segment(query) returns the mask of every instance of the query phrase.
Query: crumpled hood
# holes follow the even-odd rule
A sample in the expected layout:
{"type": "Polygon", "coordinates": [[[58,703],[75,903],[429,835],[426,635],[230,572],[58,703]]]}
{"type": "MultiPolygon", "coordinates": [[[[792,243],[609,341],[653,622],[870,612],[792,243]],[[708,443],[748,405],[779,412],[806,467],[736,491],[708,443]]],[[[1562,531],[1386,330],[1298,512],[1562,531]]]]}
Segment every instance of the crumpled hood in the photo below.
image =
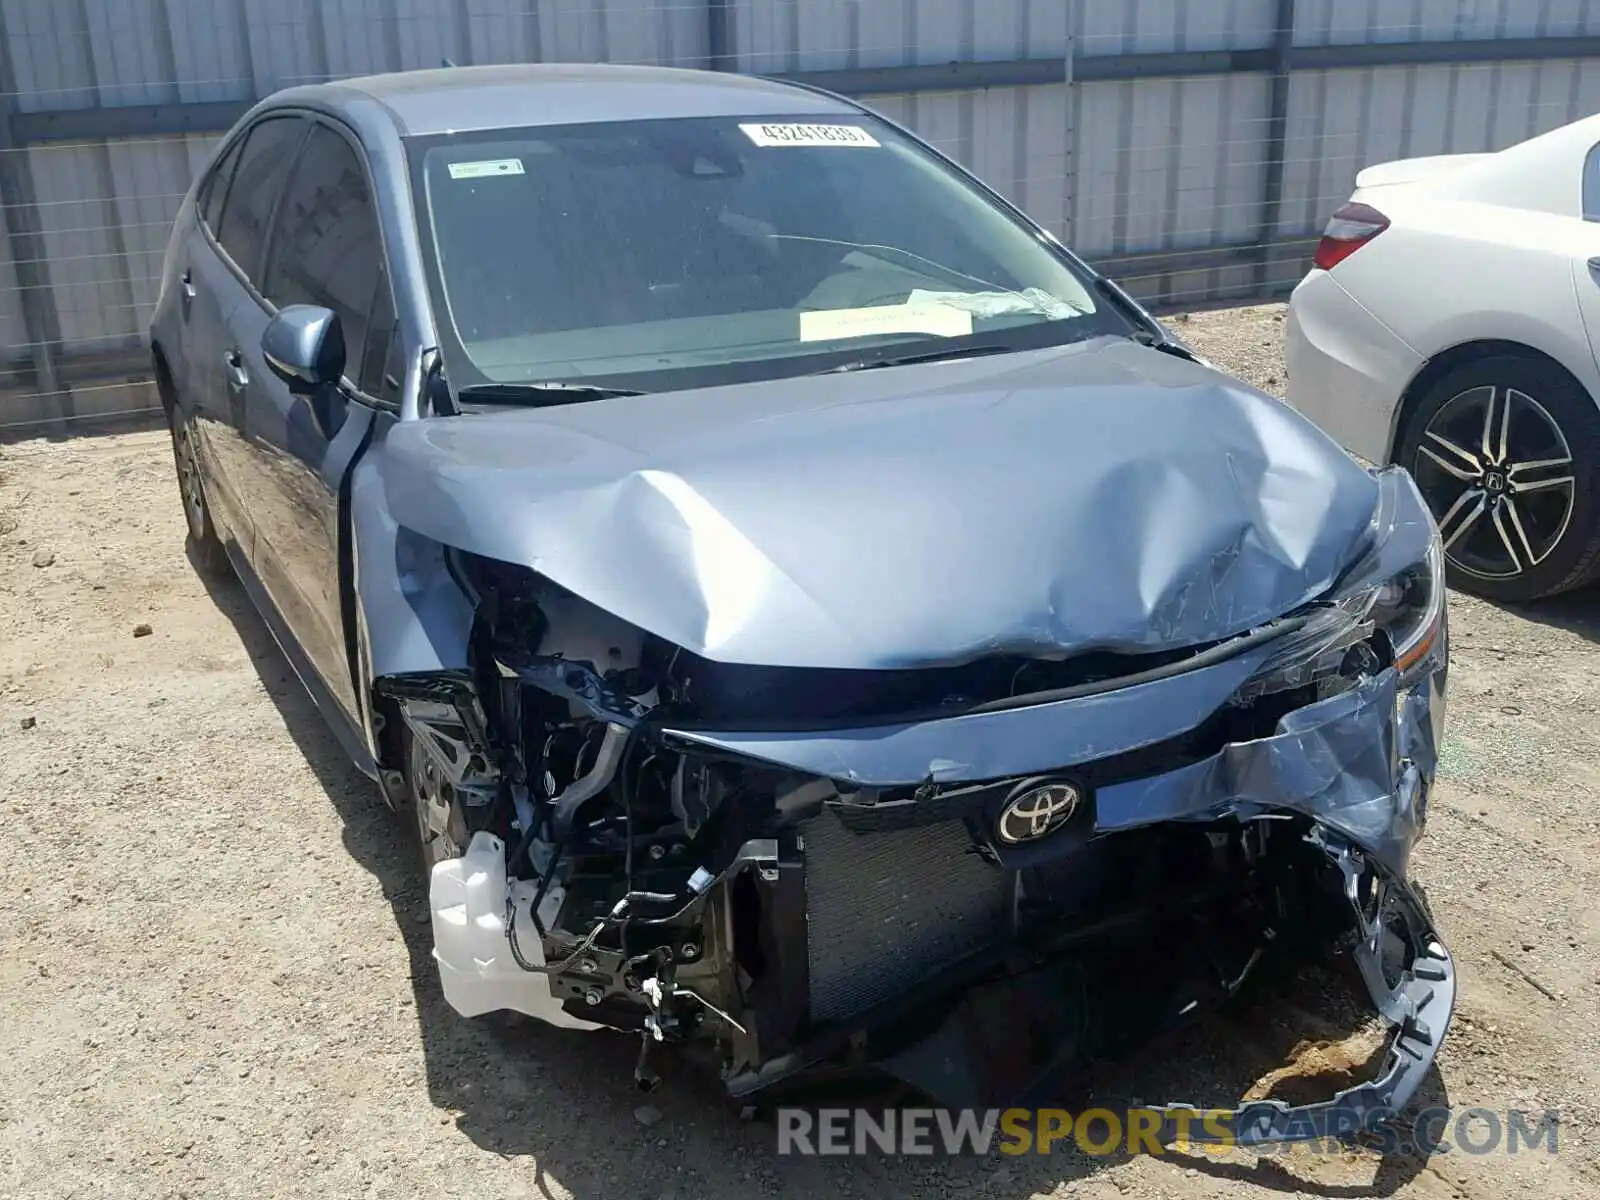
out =
{"type": "Polygon", "coordinates": [[[1288,407],[1217,372],[1131,342],[1106,340],[999,357],[410,422],[393,426],[382,447],[385,498],[399,523],[444,544],[530,567],[603,609],[691,651],[719,661],[783,666],[889,668],[953,664],[993,653],[1053,655],[1097,648],[1146,652],[1205,642],[1249,629],[1323,593],[1363,547],[1379,492],[1374,477],[1288,407]]]}

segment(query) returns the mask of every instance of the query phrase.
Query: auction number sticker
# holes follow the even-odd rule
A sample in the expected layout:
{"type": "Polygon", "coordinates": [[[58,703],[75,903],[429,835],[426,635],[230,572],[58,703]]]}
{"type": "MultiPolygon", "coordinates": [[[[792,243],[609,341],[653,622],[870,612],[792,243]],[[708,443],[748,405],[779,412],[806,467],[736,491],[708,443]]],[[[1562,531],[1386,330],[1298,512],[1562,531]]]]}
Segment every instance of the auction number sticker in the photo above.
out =
{"type": "Polygon", "coordinates": [[[741,124],[740,128],[757,146],[850,147],[879,147],[880,143],[864,129],[856,126],[824,124],[760,124],[741,124]]]}

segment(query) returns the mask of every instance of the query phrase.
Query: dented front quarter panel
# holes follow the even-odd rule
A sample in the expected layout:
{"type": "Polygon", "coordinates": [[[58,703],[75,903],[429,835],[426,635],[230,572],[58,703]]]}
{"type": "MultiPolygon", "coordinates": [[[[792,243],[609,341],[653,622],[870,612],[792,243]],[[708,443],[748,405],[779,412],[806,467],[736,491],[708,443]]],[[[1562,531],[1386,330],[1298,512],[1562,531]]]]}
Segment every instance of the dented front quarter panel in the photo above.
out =
{"type": "Polygon", "coordinates": [[[400,523],[391,508],[386,480],[393,468],[388,445],[395,432],[417,422],[400,423],[383,413],[375,426],[372,448],[353,470],[351,479],[352,559],[359,638],[368,679],[462,669],[467,663],[467,644],[473,618],[473,606],[451,573],[445,557],[445,546],[400,523]]]}

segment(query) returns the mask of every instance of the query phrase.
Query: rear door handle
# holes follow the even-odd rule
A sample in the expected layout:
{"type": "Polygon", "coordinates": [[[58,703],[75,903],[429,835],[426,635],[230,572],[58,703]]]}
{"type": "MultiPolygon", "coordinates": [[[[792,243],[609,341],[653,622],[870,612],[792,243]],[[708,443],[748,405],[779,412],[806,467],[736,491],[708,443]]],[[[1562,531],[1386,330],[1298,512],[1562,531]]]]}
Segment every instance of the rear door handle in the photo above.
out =
{"type": "Polygon", "coordinates": [[[187,302],[195,299],[197,292],[192,280],[192,271],[186,269],[180,280],[183,298],[187,302]]]}
{"type": "Polygon", "coordinates": [[[230,350],[223,355],[230,388],[241,391],[247,387],[249,382],[249,374],[238,351],[230,350]]]}
{"type": "Polygon", "coordinates": [[[1588,258],[1588,266],[1591,272],[1600,273],[1600,256],[1588,258]]]}

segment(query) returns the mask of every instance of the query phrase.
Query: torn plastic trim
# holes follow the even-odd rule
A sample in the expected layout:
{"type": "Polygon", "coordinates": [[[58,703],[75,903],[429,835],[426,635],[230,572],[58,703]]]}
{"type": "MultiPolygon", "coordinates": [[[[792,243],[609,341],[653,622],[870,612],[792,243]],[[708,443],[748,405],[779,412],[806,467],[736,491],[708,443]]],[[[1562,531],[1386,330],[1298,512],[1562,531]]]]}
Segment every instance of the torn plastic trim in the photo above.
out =
{"type": "Polygon", "coordinates": [[[1275,809],[1298,811],[1348,837],[1396,874],[1403,873],[1411,848],[1425,824],[1427,793],[1437,761],[1436,734],[1443,720],[1443,665],[1406,689],[1394,667],[1358,683],[1349,691],[1293,711],[1280,720],[1273,737],[1228,745],[1215,755],[1158,776],[1111,785],[1095,793],[1096,831],[1125,829],[1172,820],[1208,820],[1275,809]]]}
{"type": "Polygon", "coordinates": [[[1228,1112],[1178,1103],[1161,1105],[1162,1125],[1155,1135],[1162,1144],[1255,1145],[1349,1137],[1397,1115],[1412,1100],[1433,1065],[1454,1011],[1456,984],[1453,959],[1437,933],[1425,903],[1414,888],[1325,827],[1317,825],[1311,836],[1341,872],[1359,935],[1351,951],[1376,1009],[1395,1030],[1378,1077],[1340,1091],[1326,1101],[1296,1106],[1273,1100],[1250,1101],[1228,1112]],[[1386,981],[1382,959],[1382,941],[1390,914],[1401,920],[1412,957],[1393,986],[1386,981]],[[1380,898],[1376,913],[1368,914],[1361,900],[1359,884],[1365,870],[1372,869],[1380,898]]]}

